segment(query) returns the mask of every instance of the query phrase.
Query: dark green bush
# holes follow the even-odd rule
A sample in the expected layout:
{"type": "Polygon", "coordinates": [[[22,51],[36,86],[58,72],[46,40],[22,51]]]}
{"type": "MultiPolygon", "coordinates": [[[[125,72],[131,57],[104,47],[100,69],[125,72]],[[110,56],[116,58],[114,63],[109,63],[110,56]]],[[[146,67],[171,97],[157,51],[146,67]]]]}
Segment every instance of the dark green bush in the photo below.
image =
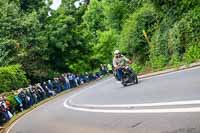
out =
{"type": "Polygon", "coordinates": [[[0,67],[0,92],[5,92],[10,91],[14,89],[16,89],[27,86],[28,85],[28,81],[25,75],[25,73],[22,69],[20,65],[11,65],[13,66],[0,67]]]}
{"type": "Polygon", "coordinates": [[[191,50],[190,45],[191,47],[195,42],[199,42],[200,40],[199,36],[200,36],[199,28],[200,26],[200,14],[199,16],[200,8],[198,7],[197,7],[193,9],[184,14],[183,14],[181,19],[176,21],[177,22],[173,22],[171,18],[169,17],[164,16],[164,18],[160,24],[159,24],[158,28],[154,33],[152,39],[151,37],[151,42],[153,46],[150,50],[150,57],[151,63],[154,68],[160,67],[167,64],[174,66],[176,66],[180,65],[181,61],[182,61],[183,55],[186,56],[188,57],[183,57],[191,63],[195,57],[196,58],[198,57],[190,56],[192,54],[191,52],[186,54],[186,55],[184,55],[188,48],[190,48],[190,50],[189,51],[196,49],[193,46],[191,50]],[[160,64],[161,62],[161,65],[157,65],[160,64]]]}
{"type": "Polygon", "coordinates": [[[169,37],[168,42],[169,46],[171,46],[171,50],[172,54],[177,53],[180,55],[183,55],[187,50],[193,42],[199,42],[200,40],[199,36],[200,36],[199,28],[200,26],[200,16],[199,11],[200,13],[200,8],[198,7],[190,11],[186,14],[184,16],[181,20],[175,23],[172,29],[170,29],[170,33],[168,39],[169,37]]]}
{"type": "Polygon", "coordinates": [[[181,18],[181,15],[186,12],[195,7],[195,6],[199,6],[200,5],[200,1],[198,0],[150,0],[154,3],[158,10],[163,12],[167,15],[172,17],[171,19],[175,20],[181,18]]]}
{"type": "Polygon", "coordinates": [[[138,61],[139,63],[143,63],[148,60],[149,50],[149,46],[148,42],[145,38],[143,34],[143,31],[145,31],[150,39],[155,27],[155,26],[158,21],[158,15],[154,8],[152,4],[145,4],[145,5],[132,14],[130,16],[126,21],[123,28],[120,41],[119,46],[121,50],[128,53],[130,55],[128,56],[133,56],[134,60],[138,61]]]}

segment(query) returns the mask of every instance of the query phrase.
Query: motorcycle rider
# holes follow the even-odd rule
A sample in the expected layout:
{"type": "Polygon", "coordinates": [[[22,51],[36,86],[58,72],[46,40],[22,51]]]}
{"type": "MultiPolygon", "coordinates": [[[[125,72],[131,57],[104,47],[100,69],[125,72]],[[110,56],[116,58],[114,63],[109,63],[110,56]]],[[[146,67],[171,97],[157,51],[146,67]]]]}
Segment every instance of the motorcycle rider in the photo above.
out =
{"type": "Polygon", "coordinates": [[[115,72],[116,70],[117,79],[120,81],[122,81],[123,72],[122,71],[122,67],[127,66],[133,62],[127,58],[123,55],[121,53],[119,50],[115,50],[114,53],[113,64],[115,72]]]}

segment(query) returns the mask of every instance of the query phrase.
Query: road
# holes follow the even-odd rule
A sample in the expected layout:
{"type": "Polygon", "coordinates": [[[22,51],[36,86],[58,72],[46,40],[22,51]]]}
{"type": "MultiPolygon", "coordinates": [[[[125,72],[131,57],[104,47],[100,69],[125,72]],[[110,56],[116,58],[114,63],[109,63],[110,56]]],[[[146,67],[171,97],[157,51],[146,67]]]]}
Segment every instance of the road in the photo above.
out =
{"type": "Polygon", "coordinates": [[[95,84],[72,92],[59,97],[45,104],[34,110],[20,119],[9,128],[8,133],[200,133],[200,67],[189,69],[162,75],[141,79],[139,84],[126,87],[122,87],[122,85],[117,83],[114,78],[110,77],[95,84]]]}

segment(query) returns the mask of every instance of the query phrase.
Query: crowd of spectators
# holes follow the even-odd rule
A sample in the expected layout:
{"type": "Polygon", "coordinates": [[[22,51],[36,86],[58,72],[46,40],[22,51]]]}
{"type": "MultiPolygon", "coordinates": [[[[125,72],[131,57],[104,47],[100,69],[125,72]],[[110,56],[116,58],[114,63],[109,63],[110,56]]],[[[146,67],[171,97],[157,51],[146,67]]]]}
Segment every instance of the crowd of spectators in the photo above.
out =
{"type": "Polygon", "coordinates": [[[6,122],[10,120],[17,112],[21,112],[27,109],[41,101],[47,98],[54,96],[63,91],[74,88],[79,86],[101,78],[105,75],[112,72],[111,71],[112,66],[108,65],[101,65],[100,68],[99,72],[93,73],[78,74],[68,73],[63,74],[59,77],[57,77],[51,80],[49,80],[45,82],[39,83],[32,85],[30,85],[26,88],[21,88],[14,92],[13,99],[11,100],[6,97],[8,96],[1,96],[0,99],[0,123],[1,125],[6,122]]]}

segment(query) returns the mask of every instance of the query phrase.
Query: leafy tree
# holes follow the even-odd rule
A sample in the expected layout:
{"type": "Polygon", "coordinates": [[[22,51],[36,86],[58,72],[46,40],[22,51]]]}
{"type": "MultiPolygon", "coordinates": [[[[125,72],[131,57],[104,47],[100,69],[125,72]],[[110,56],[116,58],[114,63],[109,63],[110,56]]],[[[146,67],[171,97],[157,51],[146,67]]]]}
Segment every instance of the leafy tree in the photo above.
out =
{"type": "Polygon", "coordinates": [[[26,11],[24,12],[30,11],[30,12],[34,10],[39,11],[41,8],[42,7],[46,6],[45,0],[38,0],[40,1],[34,0],[19,0],[19,2],[21,10],[26,11]]]}
{"type": "Polygon", "coordinates": [[[147,40],[146,40],[144,36],[143,31],[147,32],[148,37],[150,38],[155,29],[154,29],[156,25],[159,21],[159,19],[158,15],[154,9],[153,5],[149,4],[145,4],[144,6],[132,14],[126,21],[123,28],[121,35],[120,43],[119,44],[119,48],[123,50],[122,51],[126,52],[135,59],[135,60],[141,62],[139,63],[143,63],[148,60],[149,50],[150,47],[147,40]]]}
{"type": "Polygon", "coordinates": [[[94,47],[94,57],[99,60],[100,60],[101,63],[108,63],[112,62],[113,51],[117,43],[118,38],[118,34],[114,30],[110,30],[108,31],[100,32],[99,34],[99,38],[98,42],[94,47]]]}
{"type": "Polygon", "coordinates": [[[122,28],[123,22],[125,17],[127,17],[127,12],[128,14],[127,8],[128,10],[127,4],[122,0],[102,0],[103,9],[103,13],[105,17],[104,24],[105,22],[106,29],[110,29],[108,28],[114,29],[118,31],[120,31],[122,28]]]}
{"type": "Polygon", "coordinates": [[[72,65],[78,61],[79,60],[84,60],[86,54],[87,56],[88,52],[88,46],[84,44],[84,40],[81,36],[82,33],[78,31],[80,29],[77,25],[76,19],[72,16],[66,16],[65,13],[66,8],[60,8],[57,13],[56,11],[50,18],[49,16],[48,27],[48,39],[49,41],[48,46],[49,60],[51,64],[54,64],[53,69],[60,71],[65,71],[71,69],[70,65],[72,65]]]}
{"type": "Polygon", "coordinates": [[[91,0],[87,10],[84,15],[83,17],[85,25],[87,26],[89,32],[93,35],[92,37],[98,36],[97,35],[97,31],[103,31],[105,28],[104,19],[105,17],[103,13],[103,6],[101,1],[95,0],[91,0]]]}

